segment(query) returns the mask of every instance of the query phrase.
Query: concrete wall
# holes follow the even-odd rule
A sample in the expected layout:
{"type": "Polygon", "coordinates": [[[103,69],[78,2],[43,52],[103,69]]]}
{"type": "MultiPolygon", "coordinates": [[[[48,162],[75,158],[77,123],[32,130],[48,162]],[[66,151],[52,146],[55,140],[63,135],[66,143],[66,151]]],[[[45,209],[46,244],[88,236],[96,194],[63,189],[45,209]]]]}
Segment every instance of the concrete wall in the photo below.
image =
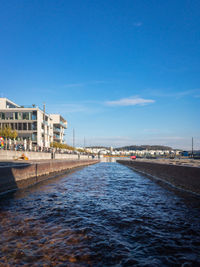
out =
{"type": "Polygon", "coordinates": [[[92,159],[91,155],[89,158],[88,155],[82,155],[68,154],[57,154],[56,152],[55,157],[55,159],[71,159],[69,160],[74,159],[74,160],[81,159],[86,159],[84,160],[92,159]]]}
{"type": "Polygon", "coordinates": [[[77,160],[78,159],[78,155],[70,154],[59,154],[55,153],[55,159],[66,159],[73,160],[71,159],[77,160]]]}
{"type": "Polygon", "coordinates": [[[65,172],[78,167],[94,164],[99,161],[91,160],[50,160],[38,163],[17,163],[13,162],[9,163],[5,163],[5,164],[0,166],[0,193],[3,193],[20,188],[23,188],[37,183],[48,178],[56,173],[60,173],[65,172]]]}
{"type": "Polygon", "coordinates": [[[134,160],[136,161],[126,160],[118,160],[117,162],[130,167],[138,171],[145,173],[158,178],[164,181],[177,187],[178,188],[193,192],[199,194],[200,194],[200,168],[187,166],[175,165],[164,164],[145,161],[140,161],[134,160]]]}
{"type": "Polygon", "coordinates": [[[0,160],[14,160],[20,158],[22,155],[23,154],[30,160],[48,159],[51,159],[51,153],[34,152],[15,151],[4,150],[0,150],[0,160]]]}
{"type": "MultiPolygon", "coordinates": [[[[51,158],[51,153],[35,152],[14,151],[4,150],[0,150],[0,161],[3,160],[14,160],[19,159],[22,155],[23,154],[30,160],[50,160],[51,158]]],[[[55,159],[60,159],[73,160],[82,159],[86,159],[87,160],[92,158],[85,155],[80,155],[80,158],[79,155],[71,154],[61,154],[55,153],[55,159]]]]}

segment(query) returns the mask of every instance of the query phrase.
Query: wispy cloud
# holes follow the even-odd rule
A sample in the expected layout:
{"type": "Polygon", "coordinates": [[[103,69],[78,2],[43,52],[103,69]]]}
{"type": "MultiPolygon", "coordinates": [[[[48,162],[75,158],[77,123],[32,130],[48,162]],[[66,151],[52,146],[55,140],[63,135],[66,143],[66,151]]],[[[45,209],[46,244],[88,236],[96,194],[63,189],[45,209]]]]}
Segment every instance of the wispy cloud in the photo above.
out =
{"type": "Polygon", "coordinates": [[[191,96],[196,97],[196,94],[199,93],[200,93],[200,89],[194,89],[192,90],[188,90],[180,92],[179,92],[176,94],[174,94],[178,97],[191,96]]]}
{"type": "Polygon", "coordinates": [[[160,69],[161,72],[166,72],[179,73],[183,73],[189,70],[188,69],[188,68],[184,66],[178,67],[171,67],[161,66],[160,69]]]}
{"type": "Polygon", "coordinates": [[[62,87],[66,88],[70,88],[79,87],[83,87],[84,85],[84,83],[73,83],[71,84],[66,84],[62,87]]]}
{"type": "Polygon", "coordinates": [[[148,134],[159,134],[163,132],[162,129],[158,128],[160,129],[154,128],[153,129],[151,128],[147,129],[145,129],[144,128],[143,133],[148,134]]]}
{"type": "Polygon", "coordinates": [[[58,113],[62,115],[67,117],[70,116],[75,113],[78,113],[79,115],[80,116],[84,114],[90,114],[95,115],[93,114],[101,113],[103,110],[101,106],[98,106],[99,102],[95,101],[84,101],[80,103],[69,103],[51,104],[47,104],[48,108],[48,113],[58,113]]]}
{"type": "Polygon", "coordinates": [[[89,84],[107,84],[109,82],[105,81],[97,80],[98,81],[93,81],[86,83],[89,84]]]}
{"type": "Polygon", "coordinates": [[[141,22],[136,22],[133,24],[135,27],[139,27],[143,25],[143,23],[141,22]]]}
{"type": "Polygon", "coordinates": [[[49,113],[53,112],[54,113],[59,113],[64,114],[75,113],[79,112],[78,113],[88,112],[88,110],[87,106],[80,104],[71,104],[65,103],[67,104],[62,104],[56,105],[58,104],[48,105],[48,107],[49,113]]]}
{"type": "Polygon", "coordinates": [[[195,98],[200,98],[200,94],[198,95],[199,94],[195,95],[195,98]]]}
{"type": "Polygon", "coordinates": [[[150,99],[146,99],[138,97],[131,97],[127,98],[123,98],[119,100],[111,101],[109,101],[105,102],[106,105],[111,106],[126,106],[145,105],[150,104],[155,102],[155,100],[150,99]]]}
{"type": "Polygon", "coordinates": [[[188,96],[195,97],[199,97],[200,95],[200,89],[194,89],[179,91],[173,92],[172,90],[168,89],[167,92],[165,92],[162,90],[153,90],[149,89],[148,92],[152,95],[158,97],[168,97],[179,98],[177,99],[182,98],[188,96]]]}
{"type": "Polygon", "coordinates": [[[77,83],[71,83],[63,85],[64,88],[70,88],[83,87],[87,85],[93,85],[100,84],[104,84],[108,83],[106,81],[96,80],[97,81],[92,81],[77,83]]]}

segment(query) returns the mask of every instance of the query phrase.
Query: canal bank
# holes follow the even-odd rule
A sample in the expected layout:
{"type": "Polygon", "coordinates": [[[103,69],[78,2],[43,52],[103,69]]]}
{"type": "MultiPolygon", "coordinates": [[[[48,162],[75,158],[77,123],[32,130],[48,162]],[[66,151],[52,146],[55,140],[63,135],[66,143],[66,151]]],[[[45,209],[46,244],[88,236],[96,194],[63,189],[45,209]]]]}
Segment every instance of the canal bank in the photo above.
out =
{"type": "Polygon", "coordinates": [[[68,172],[73,169],[82,167],[97,163],[99,160],[44,160],[46,161],[17,162],[13,161],[7,162],[9,161],[0,162],[0,194],[4,194],[4,193],[23,188],[30,186],[54,176],[54,175],[63,173],[68,172]]]}
{"type": "Polygon", "coordinates": [[[183,190],[192,192],[200,195],[200,167],[192,165],[191,166],[189,165],[179,164],[174,161],[173,163],[169,162],[165,162],[159,161],[158,162],[147,160],[117,160],[118,163],[125,165],[135,170],[160,180],[161,181],[169,184],[183,190]]]}

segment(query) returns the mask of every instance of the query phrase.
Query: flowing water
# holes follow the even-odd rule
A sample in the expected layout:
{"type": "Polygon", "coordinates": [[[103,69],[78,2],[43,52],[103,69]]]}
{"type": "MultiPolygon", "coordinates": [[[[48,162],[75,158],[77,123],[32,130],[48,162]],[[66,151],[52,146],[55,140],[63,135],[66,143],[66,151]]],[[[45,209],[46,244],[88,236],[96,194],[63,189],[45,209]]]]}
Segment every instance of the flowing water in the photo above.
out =
{"type": "Polygon", "coordinates": [[[135,172],[128,168],[117,163],[99,163],[79,170],[70,174],[50,180],[28,189],[19,191],[12,196],[0,201],[0,266],[103,266],[200,266],[200,203],[199,198],[177,193],[162,187],[141,174],[135,172]]]}

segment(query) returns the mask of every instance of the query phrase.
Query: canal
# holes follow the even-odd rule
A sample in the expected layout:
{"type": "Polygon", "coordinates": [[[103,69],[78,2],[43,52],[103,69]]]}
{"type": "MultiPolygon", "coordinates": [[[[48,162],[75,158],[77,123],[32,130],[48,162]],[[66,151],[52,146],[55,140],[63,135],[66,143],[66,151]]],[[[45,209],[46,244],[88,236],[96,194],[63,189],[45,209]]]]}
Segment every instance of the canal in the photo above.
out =
{"type": "Polygon", "coordinates": [[[108,266],[200,266],[200,202],[199,198],[185,193],[163,187],[139,173],[117,163],[98,163],[81,169],[75,172],[46,181],[28,189],[19,191],[11,196],[0,200],[0,266],[108,266]]]}

